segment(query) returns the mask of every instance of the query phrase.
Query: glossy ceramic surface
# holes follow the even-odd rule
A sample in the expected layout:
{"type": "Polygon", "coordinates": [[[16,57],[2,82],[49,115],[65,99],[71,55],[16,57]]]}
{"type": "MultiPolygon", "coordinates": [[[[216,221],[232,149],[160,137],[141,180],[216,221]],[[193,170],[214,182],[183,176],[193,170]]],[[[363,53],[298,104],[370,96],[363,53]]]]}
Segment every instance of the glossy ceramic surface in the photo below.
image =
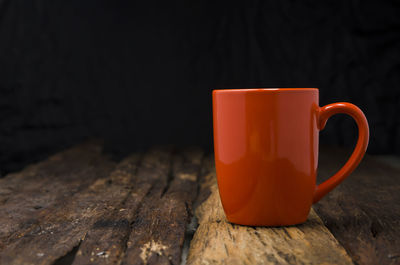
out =
{"type": "Polygon", "coordinates": [[[213,90],[214,147],[216,167],[219,190],[224,210],[229,221],[237,224],[263,226],[293,225],[306,221],[311,205],[316,202],[336,186],[353,171],[361,160],[367,148],[369,135],[367,120],[359,108],[349,103],[336,103],[320,108],[318,104],[318,88],[287,89],[243,89],[213,90]],[[346,113],[354,118],[359,128],[359,138],[355,150],[350,158],[340,171],[324,183],[316,187],[316,178],[318,159],[318,135],[329,117],[337,113],[346,113]]]}

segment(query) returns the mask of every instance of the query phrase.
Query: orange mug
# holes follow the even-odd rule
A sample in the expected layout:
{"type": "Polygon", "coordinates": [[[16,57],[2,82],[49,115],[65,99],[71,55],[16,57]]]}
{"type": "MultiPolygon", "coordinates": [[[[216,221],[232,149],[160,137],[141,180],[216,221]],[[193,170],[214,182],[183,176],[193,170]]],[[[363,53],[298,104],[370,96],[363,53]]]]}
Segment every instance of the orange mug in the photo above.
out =
{"type": "Polygon", "coordinates": [[[365,153],[369,138],[369,130],[366,118],[362,111],[353,104],[341,102],[319,107],[319,91],[315,88],[258,88],[256,89],[219,89],[213,91],[213,113],[214,145],[217,179],[221,201],[228,221],[238,224],[256,226],[278,226],[299,224],[306,221],[312,204],[318,201],[347,177],[358,165],[365,153]],[[323,129],[328,118],[337,113],[349,114],[357,123],[359,130],[358,142],[352,155],[343,167],[328,180],[316,187],[319,131],[323,129]]]}

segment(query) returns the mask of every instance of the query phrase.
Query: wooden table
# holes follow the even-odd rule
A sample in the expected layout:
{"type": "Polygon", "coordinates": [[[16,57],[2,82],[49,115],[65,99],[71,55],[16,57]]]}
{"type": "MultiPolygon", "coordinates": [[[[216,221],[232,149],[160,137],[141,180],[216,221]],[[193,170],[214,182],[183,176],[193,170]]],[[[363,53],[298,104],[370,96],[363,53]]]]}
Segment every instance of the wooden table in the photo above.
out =
{"type": "MultiPolygon", "coordinates": [[[[205,154],[198,147],[181,150],[170,147],[154,148],[144,153],[134,153],[118,163],[102,152],[101,143],[87,142],[55,155],[42,162],[29,166],[20,172],[11,174],[0,180],[0,264],[212,264],[353,264],[400,264],[400,159],[367,156],[353,175],[314,207],[307,222],[298,226],[269,228],[237,226],[226,222],[219,199],[212,156],[205,154]]],[[[344,161],[349,154],[340,150],[329,149],[321,151],[319,175],[330,176],[344,161]]]]}

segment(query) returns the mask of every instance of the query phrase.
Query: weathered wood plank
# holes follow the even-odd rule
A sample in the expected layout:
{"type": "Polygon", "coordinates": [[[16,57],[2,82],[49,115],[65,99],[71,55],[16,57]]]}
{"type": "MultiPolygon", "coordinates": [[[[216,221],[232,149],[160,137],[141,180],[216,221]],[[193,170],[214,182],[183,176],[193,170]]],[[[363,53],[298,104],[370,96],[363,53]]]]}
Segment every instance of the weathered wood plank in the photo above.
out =
{"type": "MultiPolygon", "coordinates": [[[[106,212],[113,209],[114,198],[120,191],[120,185],[116,178],[112,179],[109,176],[111,171],[116,165],[103,157],[104,158],[101,159],[86,161],[84,168],[72,177],[71,174],[75,174],[74,169],[70,169],[75,165],[65,160],[59,161],[60,164],[68,163],[65,167],[69,173],[62,175],[54,175],[54,181],[61,185],[65,185],[67,189],[71,188],[69,182],[85,183],[91,181],[92,183],[79,191],[71,194],[64,194],[56,200],[54,204],[40,210],[35,217],[35,222],[32,224],[19,230],[8,243],[0,254],[0,264],[50,264],[70,251],[82,240],[88,228],[92,223],[106,212]],[[69,181],[61,181],[61,178],[68,178],[69,181]]],[[[50,190],[49,193],[55,196],[60,196],[50,190]]],[[[31,197],[35,194],[29,194],[31,197]]]]}
{"type": "Polygon", "coordinates": [[[164,148],[162,149],[154,149],[146,153],[139,165],[137,171],[132,167],[131,161],[129,158],[122,162],[112,174],[112,177],[122,176],[126,181],[129,193],[125,198],[121,205],[103,216],[93,224],[79,248],[73,264],[87,264],[91,263],[98,264],[114,264],[119,263],[124,254],[131,230],[131,226],[137,216],[137,211],[151,189],[159,182],[161,177],[168,175],[170,169],[171,159],[171,148],[164,148]]]}
{"type": "MultiPolygon", "coordinates": [[[[139,160],[139,154],[134,154],[123,160],[111,174],[110,179],[106,182],[111,182],[115,187],[108,202],[109,206],[109,210],[99,217],[88,230],[84,238],[80,244],[72,264],[87,264],[91,263],[98,264],[116,264],[119,260],[124,251],[130,230],[130,224],[140,199],[132,195],[132,192],[136,178],[137,163],[139,160]]],[[[144,162],[154,158],[154,153],[149,153],[144,159],[144,162]]],[[[109,192],[107,189],[103,192],[109,192]]]]}
{"type": "MultiPolygon", "coordinates": [[[[66,175],[68,174],[75,176],[75,174],[70,174],[71,173],[75,173],[85,168],[89,161],[101,156],[101,147],[100,143],[94,142],[88,142],[66,150],[63,152],[53,155],[46,160],[26,167],[25,169],[19,172],[9,174],[0,180],[0,206],[11,201],[21,201],[26,197],[25,193],[31,193],[33,194],[47,185],[52,185],[58,187],[58,185],[54,185],[54,176],[66,175]],[[71,164],[75,166],[72,169],[67,167],[71,164]]],[[[68,178],[59,178],[60,181],[64,181],[69,179],[68,178]]]]}
{"type": "Polygon", "coordinates": [[[184,239],[186,227],[190,220],[191,214],[191,205],[197,193],[197,178],[200,170],[202,158],[202,152],[199,150],[193,150],[174,155],[172,167],[172,171],[168,177],[168,172],[163,173],[157,183],[147,195],[140,208],[137,216],[132,226],[132,231],[129,238],[125,255],[122,264],[180,264],[182,247],[184,239]]]}
{"type": "Polygon", "coordinates": [[[208,163],[209,172],[204,176],[201,186],[201,193],[199,197],[202,202],[195,213],[198,218],[199,225],[190,246],[187,264],[352,264],[351,259],[323,224],[315,212],[311,211],[308,221],[301,225],[286,227],[275,227],[271,228],[261,227],[247,227],[228,223],[223,212],[219,197],[213,160],[209,158],[208,163]],[[206,200],[207,194],[210,194],[206,200]]]}
{"type": "MultiPolygon", "coordinates": [[[[137,172],[138,154],[124,159],[110,175],[113,163],[100,160],[82,160],[84,164],[91,164],[88,169],[82,166],[81,173],[69,170],[74,164],[73,156],[79,159],[80,148],[75,148],[70,159],[56,159],[64,170],[53,164],[42,166],[41,173],[44,177],[43,181],[45,184],[48,173],[52,175],[56,183],[66,185],[65,189],[71,188],[73,184],[63,181],[64,177],[75,183],[81,181],[86,184],[80,186],[79,192],[63,194],[64,189],[58,189],[58,199],[40,210],[35,218],[35,222],[19,230],[17,234],[12,234],[0,255],[0,264],[52,264],[73,250],[77,257],[71,259],[76,264],[114,264],[123,262],[125,264],[179,263],[186,226],[190,219],[192,203],[197,193],[197,176],[201,166],[202,153],[199,149],[176,154],[172,160],[171,149],[153,150],[144,157],[137,172]],[[53,174],[55,170],[59,170],[59,174],[53,174]],[[76,173],[80,176],[70,177],[76,173]]],[[[38,190],[33,189],[27,196],[36,196],[38,190]]]]}
{"type": "MultiPolygon", "coordinates": [[[[400,264],[400,170],[394,163],[393,159],[389,161],[392,166],[380,162],[375,158],[366,156],[356,171],[340,185],[315,205],[315,209],[331,232],[344,247],[357,264],[400,264]]],[[[347,152],[332,148],[321,152],[319,175],[326,178],[332,175],[344,163],[348,156],[347,152]]]]}
{"type": "Polygon", "coordinates": [[[88,142],[55,155],[43,162],[28,167],[19,173],[11,174],[0,180],[0,195],[2,198],[2,202],[0,206],[0,251],[6,246],[22,236],[26,233],[39,227],[39,217],[50,208],[52,209],[57,205],[89,186],[96,178],[106,176],[115,165],[110,160],[101,153],[102,148],[100,144],[95,142],[88,142]]]}
{"type": "MultiPolygon", "coordinates": [[[[120,163],[110,175],[115,164],[101,154],[101,146],[91,143],[70,149],[38,164],[0,180],[0,219],[3,223],[0,229],[0,264],[51,264],[75,248],[77,253],[73,264],[179,264],[186,225],[190,219],[192,205],[199,186],[197,181],[202,159],[202,151],[195,151],[172,154],[170,149],[156,149],[148,152],[140,162],[139,155],[130,156],[120,163]]],[[[374,158],[366,157],[360,168],[341,185],[314,207],[337,239],[332,237],[317,215],[312,210],[308,221],[303,225],[280,228],[245,227],[227,223],[220,204],[212,159],[207,159],[207,166],[203,168],[205,177],[201,178],[201,187],[197,202],[199,206],[196,212],[200,225],[192,241],[187,264],[247,264],[304,263],[351,264],[351,260],[336,239],[342,244],[357,264],[399,264],[400,206],[400,169],[380,162],[374,158]]],[[[320,164],[321,175],[329,176],[339,167],[340,161],[346,158],[341,151],[330,150],[329,154],[322,152],[320,164]]]]}

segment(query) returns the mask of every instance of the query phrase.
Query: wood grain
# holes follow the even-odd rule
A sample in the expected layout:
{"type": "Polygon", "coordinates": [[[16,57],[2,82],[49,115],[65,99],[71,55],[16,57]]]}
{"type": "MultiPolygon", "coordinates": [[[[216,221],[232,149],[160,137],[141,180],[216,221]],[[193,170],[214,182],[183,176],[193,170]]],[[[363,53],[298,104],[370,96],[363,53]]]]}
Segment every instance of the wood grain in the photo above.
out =
{"type": "Polygon", "coordinates": [[[318,216],[312,210],[307,222],[301,225],[286,227],[275,227],[271,228],[261,227],[247,227],[228,223],[223,212],[219,197],[213,160],[208,158],[208,172],[202,180],[201,193],[209,194],[208,199],[205,194],[198,197],[203,201],[196,211],[199,223],[198,228],[191,243],[188,258],[188,264],[352,264],[352,260],[324,225],[318,216]]]}
{"type": "MultiPolygon", "coordinates": [[[[350,255],[357,264],[400,264],[400,171],[398,165],[393,165],[396,160],[392,159],[383,164],[371,156],[366,156],[354,173],[348,177],[345,181],[315,205],[315,209],[331,232],[346,249],[350,255]]],[[[331,148],[321,152],[319,174],[322,180],[334,174],[345,161],[350,153],[337,149],[331,148]]]]}

